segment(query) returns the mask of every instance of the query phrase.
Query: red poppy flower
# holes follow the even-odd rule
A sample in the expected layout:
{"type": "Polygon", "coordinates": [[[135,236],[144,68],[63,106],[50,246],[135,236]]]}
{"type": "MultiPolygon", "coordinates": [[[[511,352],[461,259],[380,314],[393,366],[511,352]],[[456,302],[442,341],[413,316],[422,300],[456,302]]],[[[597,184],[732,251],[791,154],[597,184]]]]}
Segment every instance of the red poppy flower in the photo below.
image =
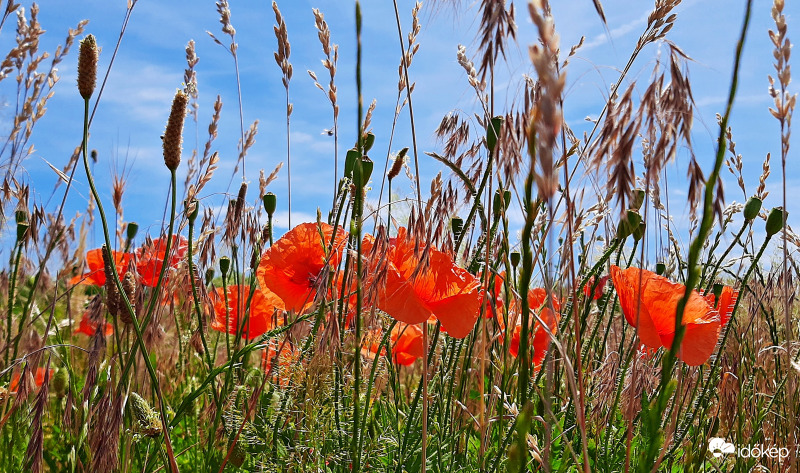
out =
{"type": "MultiPolygon", "coordinates": [[[[136,250],[136,269],[141,278],[141,281],[144,286],[152,287],[156,286],[164,261],[167,242],[167,238],[157,238],[146,244],[136,250]]],[[[188,239],[177,235],[173,235],[170,247],[170,256],[168,262],[168,267],[171,268],[177,266],[179,262],[185,258],[188,251],[188,239]]]]}
{"type": "MultiPolygon", "coordinates": [[[[638,335],[643,344],[651,348],[670,348],[674,337],[675,322],[678,303],[685,293],[685,286],[668,280],[649,271],[636,268],[630,268],[623,270],[616,266],[611,266],[611,277],[619,298],[621,307],[627,321],[634,326],[638,326],[638,335]]],[[[720,333],[720,315],[698,291],[693,291],[687,303],[684,311],[682,323],[686,328],[678,357],[691,366],[697,366],[706,362],[715,348],[720,333]]]]}
{"type": "Polygon", "coordinates": [[[721,322],[722,327],[726,326],[732,316],[733,310],[739,295],[739,291],[734,290],[731,286],[724,286],[721,293],[719,304],[717,305],[717,309],[720,314],[721,322]]]}
{"type": "MultiPolygon", "coordinates": [[[[45,374],[46,371],[44,367],[37,367],[35,377],[35,383],[37,387],[41,387],[44,382],[45,374]]],[[[20,378],[20,372],[15,372],[12,376],[9,387],[9,392],[16,393],[18,389],[20,378]]],[[[49,369],[49,377],[52,378],[55,370],[53,369],[49,369]]]]}
{"type": "MultiPolygon", "coordinates": [[[[400,228],[397,237],[389,239],[389,247],[386,256],[387,260],[386,281],[378,290],[377,301],[378,307],[399,321],[413,325],[425,322],[433,315],[441,322],[443,330],[455,338],[465,338],[470,332],[478,319],[481,300],[480,281],[465,270],[455,265],[450,256],[434,248],[428,248],[428,268],[420,269],[421,255],[426,249],[420,245],[415,253],[415,242],[408,237],[405,228],[400,228]]],[[[365,254],[370,252],[374,243],[371,238],[366,238],[362,247],[365,254]]]]}
{"type": "Polygon", "coordinates": [[[242,336],[246,339],[256,338],[279,324],[274,313],[276,309],[283,310],[283,303],[277,296],[269,292],[258,290],[254,292],[250,304],[249,311],[245,311],[245,305],[250,295],[250,286],[227,286],[227,311],[223,288],[219,287],[210,296],[214,306],[215,317],[211,324],[211,328],[218,331],[234,334],[241,329],[242,336]],[[245,323],[245,328],[240,327],[241,323],[245,323]],[[246,323],[243,317],[247,316],[246,323]]]}
{"type": "Polygon", "coordinates": [[[341,228],[337,228],[332,255],[328,258],[326,251],[333,238],[334,227],[324,223],[304,223],[293,228],[263,253],[256,275],[262,289],[271,291],[284,301],[286,309],[300,313],[312,305],[316,294],[317,280],[326,268],[335,268],[339,265],[348,235],[341,228]]]}
{"type": "MultiPolygon", "coordinates": [[[[529,323],[532,328],[529,332],[531,339],[529,346],[532,350],[532,362],[537,372],[545,356],[550,342],[550,337],[545,328],[534,316],[529,317],[529,323]]],[[[547,291],[543,288],[535,288],[529,291],[528,298],[530,310],[537,313],[542,321],[546,323],[552,333],[556,331],[559,318],[559,314],[546,306],[547,291]]],[[[511,333],[509,352],[514,358],[518,357],[522,325],[520,318],[520,303],[514,300],[509,315],[510,325],[513,329],[511,333]]],[[[561,303],[553,294],[551,298],[553,307],[556,311],[561,311],[561,303]]],[[[505,332],[505,322],[502,315],[498,313],[497,320],[501,330],[505,332]]]]}
{"type": "Polygon", "coordinates": [[[597,284],[593,294],[592,293],[592,287],[594,287],[596,278],[593,276],[590,277],[583,289],[585,296],[590,297],[594,300],[598,300],[603,296],[605,287],[610,275],[607,275],[600,278],[597,282],[597,284]]]}
{"type": "Polygon", "coordinates": [[[492,288],[487,289],[485,313],[485,317],[489,318],[493,317],[495,313],[499,314],[503,311],[504,305],[504,299],[502,293],[504,287],[506,274],[504,271],[499,274],[493,274],[494,283],[492,288]]]}
{"type": "Polygon", "coordinates": [[[92,320],[88,310],[83,315],[78,328],[74,333],[81,333],[91,337],[92,335],[93,337],[102,324],[104,336],[109,336],[113,334],[114,330],[112,324],[108,323],[101,319],[96,321],[92,320]]]}
{"type": "MultiPolygon", "coordinates": [[[[545,327],[534,318],[530,317],[534,328],[529,331],[532,340],[529,345],[532,351],[531,361],[534,366],[535,371],[539,370],[544,359],[550,343],[550,336],[545,327]]],[[[559,316],[550,309],[546,307],[541,310],[539,317],[547,326],[552,333],[556,333],[559,316]]],[[[515,358],[518,357],[521,337],[522,324],[517,324],[512,332],[509,349],[509,353],[515,358]]]]}
{"type": "MultiPolygon", "coordinates": [[[[395,363],[405,366],[410,366],[418,359],[423,357],[425,348],[423,344],[423,330],[417,325],[411,325],[399,323],[393,327],[390,337],[390,341],[392,349],[392,358],[395,363]]],[[[368,336],[362,353],[372,359],[378,352],[378,348],[383,336],[381,330],[377,330],[368,336]]],[[[381,350],[381,355],[385,355],[385,350],[381,350]]]]}
{"type": "MultiPolygon", "coordinates": [[[[69,285],[84,284],[99,286],[103,286],[106,281],[106,277],[102,255],[102,248],[87,251],[86,262],[90,272],[70,278],[69,285]]],[[[127,271],[129,263],[133,255],[129,253],[119,252],[111,250],[114,259],[117,271],[120,277],[123,277],[127,271]]]]}

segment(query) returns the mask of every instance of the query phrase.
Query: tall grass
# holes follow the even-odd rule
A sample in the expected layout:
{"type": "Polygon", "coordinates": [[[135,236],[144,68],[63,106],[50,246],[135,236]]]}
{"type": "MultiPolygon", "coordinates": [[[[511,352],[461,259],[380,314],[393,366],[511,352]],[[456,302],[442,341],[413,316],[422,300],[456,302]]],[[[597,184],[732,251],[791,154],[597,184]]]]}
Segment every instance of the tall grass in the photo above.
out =
{"type": "MultiPolygon", "coordinates": [[[[81,144],[61,170],[51,165],[65,184],[60,205],[52,210],[37,202],[36,182],[27,181],[23,171],[34,129],[58,81],[55,71],[86,26],[82,21],[47,63],[38,48],[38,11],[8,2],[0,27],[16,13],[16,37],[1,71],[0,82],[17,73],[17,108],[3,148],[2,239],[9,258],[0,277],[0,471],[168,471],[605,472],[796,471],[798,435],[796,318],[793,283],[799,269],[793,257],[800,240],[788,224],[786,170],[796,95],[791,95],[790,50],[783,0],[772,5],[775,76],[769,82],[781,151],[782,207],[762,208],[769,194],[770,154],[758,169],[738,156],[731,123],[744,47],[756,5],[746,0],[725,108],[721,111],[712,167],[703,170],[694,152],[692,84],[688,78],[690,58],[669,39],[679,0],[656,0],[643,31],[588,133],[580,139],[563,118],[572,105],[566,89],[569,64],[584,43],[564,49],[548,1],[531,2],[526,13],[538,38],[527,50],[533,74],[501,88],[495,74],[517,39],[518,19],[513,2],[483,0],[474,6],[480,18],[476,52],[459,45],[456,56],[465,88],[474,93],[474,109],[447,114],[435,131],[439,149],[423,150],[412,62],[418,50],[422,4],[412,6],[410,29],[403,29],[402,3],[393,2],[399,49],[397,98],[390,130],[372,127],[375,102],[365,108],[364,42],[371,40],[361,15],[371,4],[354,1],[355,32],[337,31],[316,8],[312,12],[330,82],[324,87],[309,73],[332,107],[334,199],[328,212],[318,211],[316,222],[296,222],[284,236],[274,231],[276,209],[293,199],[268,191],[282,169],[259,173],[257,197],[249,185],[244,161],[256,138],[258,121],[245,131],[238,49],[228,1],[215,3],[229,46],[209,35],[231,53],[239,101],[239,144],[233,178],[241,166],[242,184],[223,206],[215,209],[203,188],[217,178],[220,155],[232,154],[215,144],[223,103],[217,95],[204,149],[194,142],[181,195],[177,187],[187,111],[197,122],[197,55],[189,42],[184,84],[171,103],[162,145],[170,180],[164,228],[139,236],[139,225],[123,220],[124,173],[115,177],[113,201],[119,226],[114,234],[90,164],[91,98],[97,103],[98,46],[109,38],[83,38],[78,65],[78,92],[83,100],[81,144]],[[355,98],[343,97],[334,81],[342,67],[332,35],[355,33],[355,98]],[[66,222],[62,212],[77,172],[89,183],[86,218],[66,222]],[[626,78],[643,49],[657,42],[669,52],[647,81],[626,78]],[[670,215],[669,188],[684,184],[691,214],[688,233],[680,230],[670,215]],[[354,109],[356,138],[339,166],[339,105],[354,109]],[[721,184],[725,166],[735,177],[747,204],[726,203],[721,184]],[[716,439],[777,452],[758,456],[710,450],[716,439]],[[426,154],[444,166],[424,194],[419,164],[426,154]],[[393,195],[393,182],[413,180],[409,197],[393,195]],[[758,189],[748,192],[743,174],[760,172],[758,189]],[[103,246],[92,252],[88,242],[98,223],[103,246]],[[497,97],[518,86],[519,100],[505,105],[497,97]],[[390,140],[385,158],[373,147],[378,135],[390,140]],[[687,183],[667,182],[673,169],[686,173],[687,183]],[[399,121],[409,119],[408,136],[395,135],[399,121]],[[395,139],[411,145],[392,154],[395,139]],[[688,160],[672,159],[684,149],[688,160]]],[[[289,25],[273,1],[278,62],[285,92],[287,181],[291,154],[289,25]]],[[[575,8],[594,8],[605,23],[601,2],[578,1],[575,8]]],[[[136,1],[128,3],[118,46],[136,1]]],[[[457,2],[439,2],[436,8],[462,8],[457,2]]]]}

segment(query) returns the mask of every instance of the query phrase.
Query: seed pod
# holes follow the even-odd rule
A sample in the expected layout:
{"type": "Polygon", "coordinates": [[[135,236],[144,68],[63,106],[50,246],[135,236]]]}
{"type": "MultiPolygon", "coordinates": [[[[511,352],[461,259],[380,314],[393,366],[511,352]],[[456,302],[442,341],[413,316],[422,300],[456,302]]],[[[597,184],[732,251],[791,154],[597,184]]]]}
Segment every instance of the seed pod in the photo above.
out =
{"type": "Polygon", "coordinates": [[[123,289],[126,296],[131,305],[131,312],[128,311],[127,308],[120,304],[119,311],[119,317],[121,321],[127,325],[132,324],[135,317],[135,306],[136,284],[136,280],[133,272],[128,272],[122,282],[123,289]]]}
{"type": "Polygon", "coordinates": [[[135,222],[129,222],[127,226],[127,234],[126,236],[128,241],[132,241],[135,237],[138,231],[139,225],[135,222]]]}
{"type": "Polygon", "coordinates": [[[105,285],[106,293],[106,303],[109,313],[113,316],[117,317],[119,310],[119,295],[114,278],[114,262],[110,251],[106,245],[102,245],[102,256],[104,265],[104,269],[106,277],[105,285]]]}
{"type": "Polygon", "coordinates": [[[277,204],[277,198],[275,194],[271,192],[266,193],[263,198],[263,203],[265,210],[270,218],[274,214],[277,204]]]}
{"type": "Polygon", "coordinates": [[[173,100],[171,109],[163,139],[163,152],[165,165],[172,171],[177,169],[181,161],[182,141],[182,135],[188,100],[188,95],[182,91],[178,90],[173,100]]]}
{"type": "Polygon", "coordinates": [[[510,261],[512,265],[513,268],[516,268],[519,264],[521,260],[521,254],[518,252],[511,252],[510,255],[510,261]]]}
{"type": "Polygon", "coordinates": [[[219,264],[220,270],[222,274],[222,277],[225,278],[227,274],[230,267],[231,262],[229,258],[226,256],[224,256],[220,259],[219,264]]]}
{"type": "Polygon", "coordinates": [[[98,55],[98,50],[95,38],[91,33],[85,39],[80,42],[80,48],[78,62],[78,90],[83,99],[88,99],[92,96],[96,83],[98,55]]]}

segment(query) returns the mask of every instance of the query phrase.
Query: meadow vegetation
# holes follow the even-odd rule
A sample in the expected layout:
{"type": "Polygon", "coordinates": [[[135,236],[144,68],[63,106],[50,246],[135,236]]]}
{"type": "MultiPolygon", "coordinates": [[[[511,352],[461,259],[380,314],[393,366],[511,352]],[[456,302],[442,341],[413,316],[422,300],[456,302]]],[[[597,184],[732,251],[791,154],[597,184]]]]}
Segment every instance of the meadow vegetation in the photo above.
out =
{"type": "MultiPolygon", "coordinates": [[[[421,149],[414,120],[414,67],[422,4],[415,4],[404,30],[396,2],[399,47],[395,122],[409,120],[410,136],[371,126],[374,107],[362,98],[362,34],[361,13],[371,2],[346,2],[356,19],[356,39],[356,97],[341,97],[337,88],[339,51],[322,11],[312,10],[326,77],[308,73],[331,107],[335,152],[318,160],[333,169],[335,200],[320,203],[316,221],[292,221],[283,235],[274,230],[275,208],[292,203],[292,96],[317,92],[293,80],[290,29],[274,1],[276,59],[286,96],[286,138],[283,164],[266,171],[247,159],[259,123],[246,127],[240,111],[240,147],[220,150],[215,143],[223,103],[217,98],[204,147],[183,150],[184,123],[198,117],[195,42],[187,44],[184,82],[164,109],[163,158],[172,179],[163,228],[124,220],[125,173],[114,175],[111,201],[98,195],[91,162],[90,124],[94,108],[103,104],[98,54],[115,54],[112,38],[96,38],[81,22],[52,55],[39,50],[38,6],[24,7],[9,0],[0,23],[8,53],[0,69],[0,81],[16,81],[16,114],[0,151],[3,171],[0,302],[0,471],[176,471],[396,472],[625,472],[798,471],[799,411],[795,296],[797,236],[786,222],[786,170],[795,97],[790,91],[790,50],[783,0],[771,4],[774,69],[769,80],[782,174],[772,172],[776,159],[753,164],[737,153],[730,122],[745,38],[766,32],[748,29],[753,1],[734,2],[744,8],[727,102],[719,112],[715,160],[703,170],[692,152],[694,104],[686,54],[669,39],[680,0],[658,0],[590,132],[577,137],[564,120],[568,64],[582,45],[561,45],[547,0],[532,0],[523,13],[504,0],[479,1],[477,52],[457,47],[463,82],[474,92],[474,110],[455,111],[440,120],[437,149],[421,149]],[[55,90],[83,97],[83,135],[65,144],[60,203],[48,208],[30,197],[35,185],[22,171],[33,150],[34,130],[55,90]],[[520,16],[539,36],[527,49],[535,75],[513,78],[524,92],[511,106],[500,105],[494,74],[516,36],[520,16]],[[237,156],[234,178],[242,182],[223,210],[212,208],[203,189],[216,178],[222,156],[237,156]],[[708,443],[717,436],[733,443],[787,447],[789,457],[713,455],[708,443]],[[659,42],[666,52],[647,79],[626,78],[642,49],[659,42]],[[91,190],[85,211],[72,218],[63,211],[75,175],[87,180],[91,190]],[[691,221],[685,233],[670,214],[668,185],[686,189],[691,221]],[[721,180],[728,172],[738,184],[746,203],[726,203],[721,180]],[[429,184],[420,182],[419,161],[433,159],[443,170],[429,184]],[[765,208],[769,181],[782,181],[783,207],[765,208]],[[78,68],[77,90],[59,81],[57,68],[78,68]],[[357,109],[358,124],[339,121],[339,106],[357,109]],[[374,148],[376,135],[392,136],[389,153],[374,148]],[[276,178],[289,181],[285,196],[269,192],[276,178]],[[341,129],[352,125],[358,140],[340,143],[341,129]],[[397,195],[399,180],[413,181],[413,195],[397,195]],[[667,182],[668,168],[684,173],[687,182],[667,182]],[[756,189],[746,188],[744,175],[761,175],[756,189]],[[89,234],[101,235],[100,248],[86,247],[89,234]],[[509,222],[510,214],[523,215],[519,228],[509,222]]],[[[222,29],[211,38],[229,50],[239,80],[238,43],[227,0],[216,1],[222,29]]],[[[576,8],[590,8],[605,22],[601,1],[573,0],[576,8]]],[[[456,2],[438,1],[433,8],[463,8],[456,2]]],[[[138,2],[129,0],[125,25],[138,2]]]]}

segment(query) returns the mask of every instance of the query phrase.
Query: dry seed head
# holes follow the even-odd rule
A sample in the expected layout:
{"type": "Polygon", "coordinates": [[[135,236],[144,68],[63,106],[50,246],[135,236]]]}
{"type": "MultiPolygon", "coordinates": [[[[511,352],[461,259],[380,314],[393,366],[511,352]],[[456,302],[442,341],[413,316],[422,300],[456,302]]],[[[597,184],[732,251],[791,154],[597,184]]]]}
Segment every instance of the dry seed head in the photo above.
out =
{"type": "Polygon", "coordinates": [[[163,139],[163,149],[164,161],[168,169],[172,171],[176,170],[180,163],[181,158],[182,134],[188,101],[188,95],[182,91],[178,90],[173,100],[171,109],[163,139]]]}
{"type": "Polygon", "coordinates": [[[131,312],[128,311],[126,307],[120,307],[119,314],[120,320],[127,325],[132,324],[135,316],[135,301],[134,303],[136,292],[136,280],[133,272],[129,271],[124,278],[122,282],[123,289],[127,298],[131,305],[131,312]]]}
{"type": "Polygon", "coordinates": [[[114,273],[113,267],[114,263],[111,254],[106,245],[102,245],[102,255],[106,277],[105,287],[107,295],[106,302],[108,310],[112,316],[117,316],[120,302],[119,295],[116,284],[113,277],[114,273]]]}
{"type": "Polygon", "coordinates": [[[95,37],[90,34],[80,43],[80,47],[78,63],[78,88],[81,96],[85,99],[89,99],[93,93],[96,83],[98,57],[99,53],[96,42],[95,37]]]}

